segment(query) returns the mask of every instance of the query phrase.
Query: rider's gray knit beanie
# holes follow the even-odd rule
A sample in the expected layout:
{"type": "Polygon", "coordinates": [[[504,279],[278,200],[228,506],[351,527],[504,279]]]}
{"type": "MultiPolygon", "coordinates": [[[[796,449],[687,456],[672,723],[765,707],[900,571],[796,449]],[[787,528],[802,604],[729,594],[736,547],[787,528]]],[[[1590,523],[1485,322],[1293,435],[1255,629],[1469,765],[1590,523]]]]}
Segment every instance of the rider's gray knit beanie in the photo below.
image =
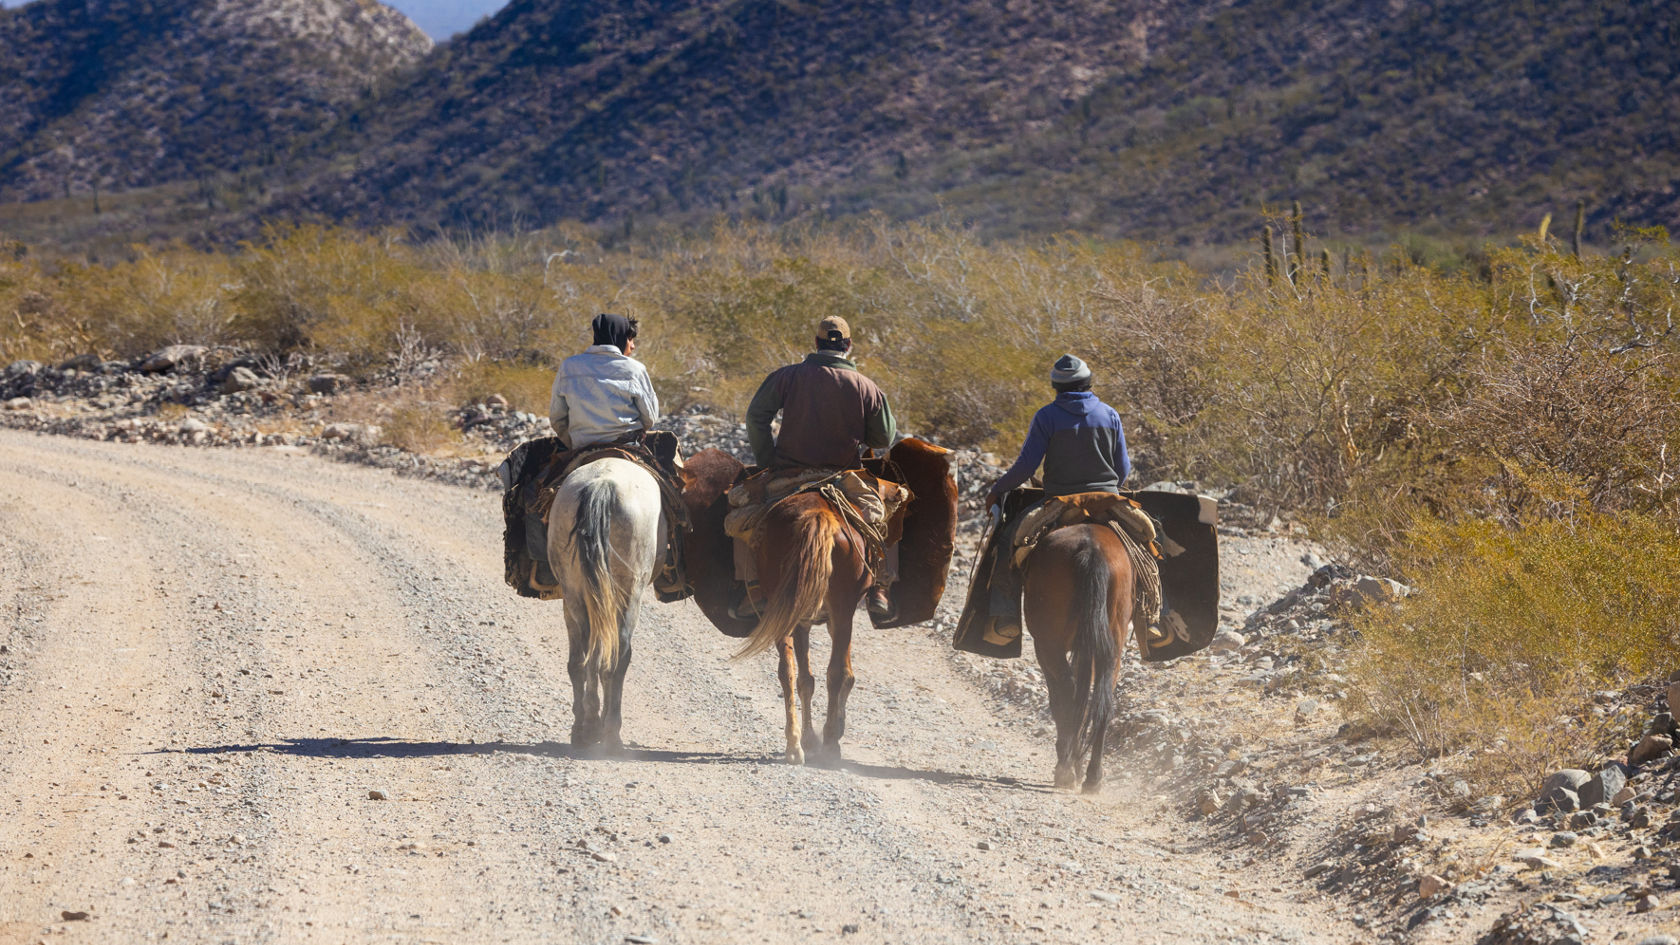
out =
{"type": "Polygon", "coordinates": [[[1091,378],[1091,371],[1084,361],[1070,354],[1063,354],[1054,364],[1050,373],[1050,379],[1053,384],[1067,384],[1091,378]]]}

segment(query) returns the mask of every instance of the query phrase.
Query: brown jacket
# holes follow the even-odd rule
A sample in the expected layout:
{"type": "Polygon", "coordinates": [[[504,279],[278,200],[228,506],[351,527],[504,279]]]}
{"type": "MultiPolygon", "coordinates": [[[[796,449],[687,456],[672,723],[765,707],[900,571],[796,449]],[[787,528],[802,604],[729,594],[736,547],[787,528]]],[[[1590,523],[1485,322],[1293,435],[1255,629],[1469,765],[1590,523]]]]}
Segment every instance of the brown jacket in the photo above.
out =
{"type": "Polygon", "coordinates": [[[747,413],[749,440],[758,465],[822,466],[849,468],[858,466],[860,449],[864,446],[880,449],[890,446],[897,429],[886,395],[849,360],[835,352],[818,351],[807,356],[805,361],[779,369],[768,376],[752,400],[747,413]],[[779,410],[783,416],[779,435],[772,440],[771,423],[779,410]]]}

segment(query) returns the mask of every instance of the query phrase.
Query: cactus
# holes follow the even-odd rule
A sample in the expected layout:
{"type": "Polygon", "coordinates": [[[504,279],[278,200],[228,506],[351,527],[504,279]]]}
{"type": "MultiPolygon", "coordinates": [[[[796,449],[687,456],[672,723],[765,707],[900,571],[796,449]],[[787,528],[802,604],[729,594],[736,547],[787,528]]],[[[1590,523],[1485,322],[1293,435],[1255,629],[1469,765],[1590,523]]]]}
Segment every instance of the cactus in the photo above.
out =
{"type": "Polygon", "coordinates": [[[1289,267],[1290,282],[1296,282],[1307,264],[1305,255],[1306,247],[1303,225],[1303,214],[1300,200],[1295,200],[1292,204],[1291,224],[1293,247],[1292,261],[1289,267]]]}
{"type": "Polygon", "coordinates": [[[1262,238],[1265,272],[1268,285],[1275,286],[1278,274],[1277,262],[1274,253],[1274,241],[1272,227],[1268,225],[1263,227],[1262,238]]]}
{"type": "Polygon", "coordinates": [[[1327,248],[1322,248],[1320,255],[1320,265],[1322,278],[1326,285],[1330,283],[1332,268],[1332,262],[1330,250],[1327,248]]]}
{"type": "Polygon", "coordinates": [[[1584,199],[1580,199],[1577,203],[1574,227],[1572,237],[1572,248],[1573,254],[1578,260],[1581,256],[1582,240],[1584,228],[1584,199]]]}

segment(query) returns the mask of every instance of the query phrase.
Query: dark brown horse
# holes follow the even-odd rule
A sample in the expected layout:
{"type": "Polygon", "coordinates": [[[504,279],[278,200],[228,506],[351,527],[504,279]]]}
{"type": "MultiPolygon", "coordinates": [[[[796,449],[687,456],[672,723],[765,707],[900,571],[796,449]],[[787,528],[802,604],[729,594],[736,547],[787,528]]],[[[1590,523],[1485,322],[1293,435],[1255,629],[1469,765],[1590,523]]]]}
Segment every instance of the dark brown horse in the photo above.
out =
{"type": "Polygon", "coordinates": [[[1114,696],[1119,664],[1134,611],[1134,571],[1125,546],[1111,527],[1083,524],[1057,528],[1037,543],[1024,562],[1023,615],[1048,686],[1050,706],[1057,730],[1057,758],[1054,777],[1057,788],[1073,788],[1083,759],[1090,753],[1082,790],[1094,793],[1101,785],[1104,738],[1115,711],[1114,696]]]}
{"type": "Polygon", "coordinates": [[[790,496],[775,505],[761,522],[756,557],[761,583],[768,589],[765,608],[755,628],[736,656],[741,659],[776,647],[779,660],[778,672],[785,703],[786,762],[803,765],[806,745],[819,746],[825,760],[838,761],[846,722],[846,702],[855,682],[850,655],[855,610],[871,582],[864,541],[825,498],[815,492],[790,496]],[[827,671],[827,716],[820,744],[813,728],[811,706],[816,681],[810,669],[809,640],[811,625],[826,620],[833,647],[827,671]]]}

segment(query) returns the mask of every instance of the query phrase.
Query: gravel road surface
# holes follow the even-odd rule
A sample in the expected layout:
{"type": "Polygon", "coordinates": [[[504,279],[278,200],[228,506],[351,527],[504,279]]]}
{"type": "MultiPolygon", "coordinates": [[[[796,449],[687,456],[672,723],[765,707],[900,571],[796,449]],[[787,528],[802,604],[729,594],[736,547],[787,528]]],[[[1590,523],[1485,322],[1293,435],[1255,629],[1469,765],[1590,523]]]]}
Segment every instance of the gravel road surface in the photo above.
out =
{"type": "Polygon", "coordinates": [[[106,443],[0,432],[0,942],[776,942],[843,938],[861,942],[1350,942],[1362,933],[1280,870],[1222,850],[1151,791],[1128,782],[1123,758],[1096,797],[1050,791],[1053,745],[1035,717],[988,695],[926,630],[860,631],[844,767],[794,769],[781,763],[781,707],[771,656],[741,663],[690,603],[646,606],[625,691],[625,758],[579,758],[570,753],[566,639],[559,604],[518,599],[501,581],[499,497],[271,449],[214,450],[106,443]]]}

